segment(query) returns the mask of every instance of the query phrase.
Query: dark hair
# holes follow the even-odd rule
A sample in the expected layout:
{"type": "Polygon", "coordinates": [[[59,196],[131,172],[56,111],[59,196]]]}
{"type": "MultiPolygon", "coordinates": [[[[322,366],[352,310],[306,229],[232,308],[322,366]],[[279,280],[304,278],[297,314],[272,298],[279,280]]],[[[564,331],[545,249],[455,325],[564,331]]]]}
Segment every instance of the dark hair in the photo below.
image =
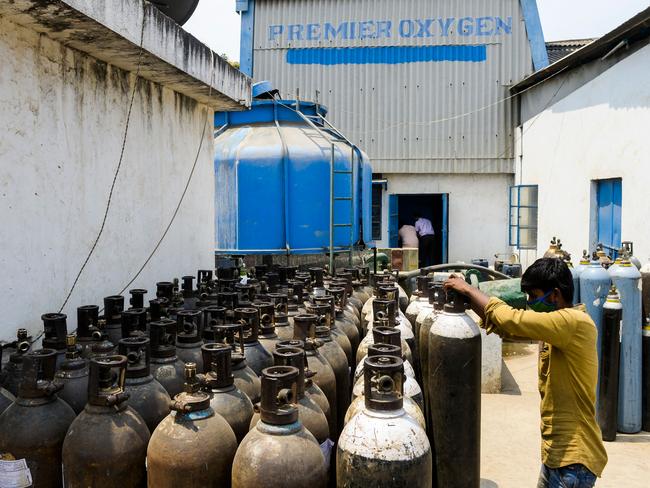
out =
{"type": "Polygon", "coordinates": [[[559,289],[562,296],[567,303],[572,303],[574,292],[573,278],[570,270],[566,263],[560,259],[554,258],[542,258],[535,261],[524,273],[521,280],[521,290],[526,293],[530,293],[533,289],[539,289],[546,293],[556,288],[559,289]]]}

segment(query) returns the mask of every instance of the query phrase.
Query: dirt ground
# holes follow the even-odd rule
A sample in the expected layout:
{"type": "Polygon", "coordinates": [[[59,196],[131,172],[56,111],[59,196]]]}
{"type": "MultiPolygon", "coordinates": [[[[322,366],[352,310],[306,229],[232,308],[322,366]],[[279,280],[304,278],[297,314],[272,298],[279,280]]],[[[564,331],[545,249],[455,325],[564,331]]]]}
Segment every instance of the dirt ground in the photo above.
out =
{"type": "MultiPolygon", "coordinates": [[[[501,394],[482,394],[481,488],[535,488],[540,466],[539,399],[537,388],[537,345],[518,346],[517,354],[505,358],[502,376],[503,390],[501,394]]],[[[595,485],[599,488],[650,488],[650,433],[642,432],[634,435],[618,435],[616,442],[605,442],[609,460],[602,477],[595,485]]]]}

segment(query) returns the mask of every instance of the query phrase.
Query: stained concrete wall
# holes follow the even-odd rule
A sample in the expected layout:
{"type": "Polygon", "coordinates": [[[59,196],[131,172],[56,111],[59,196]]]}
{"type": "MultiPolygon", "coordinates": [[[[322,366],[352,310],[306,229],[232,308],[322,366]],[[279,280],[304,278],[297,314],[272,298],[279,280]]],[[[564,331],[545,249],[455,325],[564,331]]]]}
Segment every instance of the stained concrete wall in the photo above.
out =
{"type": "Polygon", "coordinates": [[[553,236],[561,237],[565,249],[571,253],[575,262],[586,248],[593,249],[597,242],[595,179],[622,178],[622,239],[634,241],[635,254],[644,262],[650,257],[650,228],[647,224],[648,192],[650,175],[647,170],[650,141],[647,133],[650,121],[650,46],[646,45],[631,54],[621,50],[618,62],[597,60],[574,71],[558,76],[523,95],[522,112],[525,118],[520,135],[520,155],[516,168],[516,183],[539,185],[537,250],[521,251],[523,265],[527,266],[543,254],[553,236]]]}
{"type": "MultiPolygon", "coordinates": [[[[100,228],[112,179],[120,154],[130,94],[136,77],[126,72],[67,47],[43,35],[0,17],[0,57],[3,61],[0,79],[0,245],[0,309],[3,315],[0,325],[0,340],[10,340],[19,326],[35,334],[42,329],[40,314],[59,310],[100,228]]],[[[121,170],[118,176],[104,232],[64,312],[68,314],[70,331],[76,327],[76,306],[100,303],[103,296],[119,292],[145,261],[169,222],[192,168],[207,119],[206,135],[188,192],[171,229],[155,256],[131,287],[147,288],[151,299],[157,282],[213,266],[214,230],[212,140],[212,111],[187,97],[149,81],[138,80],[121,170]]]]}
{"type": "Polygon", "coordinates": [[[382,235],[386,238],[377,243],[377,247],[387,247],[388,209],[388,194],[434,194],[445,193],[449,194],[448,225],[448,262],[470,262],[472,258],[487,258],[492,262],[494,254],[508,252],[508,197],[509,187],[512,183],[512,176],[507,174],[389,174],[387,189],[384,193],[382,205],[382,235]]]}

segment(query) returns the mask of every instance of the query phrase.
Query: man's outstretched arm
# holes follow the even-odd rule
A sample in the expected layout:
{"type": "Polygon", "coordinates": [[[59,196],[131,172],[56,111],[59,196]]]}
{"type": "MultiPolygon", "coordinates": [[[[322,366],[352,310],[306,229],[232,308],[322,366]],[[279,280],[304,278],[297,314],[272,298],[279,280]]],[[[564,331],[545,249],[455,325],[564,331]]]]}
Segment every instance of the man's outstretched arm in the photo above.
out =
{"type": "Polygon", "coordinates": [[[490,297],[478,289],[470,285],[462,278],[451,276],[444,284],[446,290],[453,290],[469,298],[471,302],[471,309],[483,320],[485,320],[485,309],[490,299],[490,297]]]}

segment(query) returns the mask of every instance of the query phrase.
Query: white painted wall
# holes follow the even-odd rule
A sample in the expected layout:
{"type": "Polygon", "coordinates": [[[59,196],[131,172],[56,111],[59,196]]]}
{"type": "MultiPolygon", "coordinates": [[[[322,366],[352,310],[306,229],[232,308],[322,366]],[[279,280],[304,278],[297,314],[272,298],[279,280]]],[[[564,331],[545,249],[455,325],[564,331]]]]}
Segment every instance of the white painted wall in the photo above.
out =
{"type": "Polygon", "coordinates": [[[508,253],[508,195],[509,187],[512,183],[512,176],[503,174],[474,175],[468,174],[387,174],[388,185],[382,203],[382,235],[384,239],[376,245],[380,247],[388,245],[388,194],[408,194],[449,193],[448,239],[449,247],[448,262],[462,261],[469,262],[474,258],[487,258],[492,262],[495,253],[508,253]]]}
{"type": "MultiPolygon", "coordinates": [[[[99,230],[121,146],[133,76],[66,47],[42,35],[0,18],[0,121],[0,278],[1,340],[10,340],[19,326],[35,334],[42,330],[41,313],[58,311],[99,230]]],[[[138,81],[124,157],[103,235],[64,312],[68,314],[70,331],[76,327],[76,307],[83,304],[100,304],[104,296],[120,291],[144,262],[165,229],[183,190],[199,145],[204,121],[208,118],[207,134],[189,190],[172,228],[152,260],[132,286],[147,288],[152,299],[156,281],[166,280],[213,266],[214,232],[212,138],[212,119],[205,107],[184,96],[150,82],[138,81]]]]}
{"type": "Polygon", "coordinates": [[[650,46],[646,46],[613,65],[586,83],[581,79],[573,79],[571,74],[566,75],[565,86],[576,83],[577,88],[564,97],[555,97],[556,103],[547,104],[562,82],[563,75],[558,76],[547,88],[544,84],[524,95],[522,106],[539,104],[542,99],[548,107],[537,116],[532,115],[524,122],[521,149],[521,162],[516,164],[516,183],[539,184],[539,226],[537,251],[522,251],[522,261],[526,266],[545,252],[552,237],[559,236],[575,261],[581,256],[583,248],[594,247],[595,234],[592,180],[620,177],[622,181],[622,239],[634,241],[636,254],[644,263],[650,256],[650,225],[648,225],[650,176],[648,165],[650,157],[650,82],[650,46]]]}

